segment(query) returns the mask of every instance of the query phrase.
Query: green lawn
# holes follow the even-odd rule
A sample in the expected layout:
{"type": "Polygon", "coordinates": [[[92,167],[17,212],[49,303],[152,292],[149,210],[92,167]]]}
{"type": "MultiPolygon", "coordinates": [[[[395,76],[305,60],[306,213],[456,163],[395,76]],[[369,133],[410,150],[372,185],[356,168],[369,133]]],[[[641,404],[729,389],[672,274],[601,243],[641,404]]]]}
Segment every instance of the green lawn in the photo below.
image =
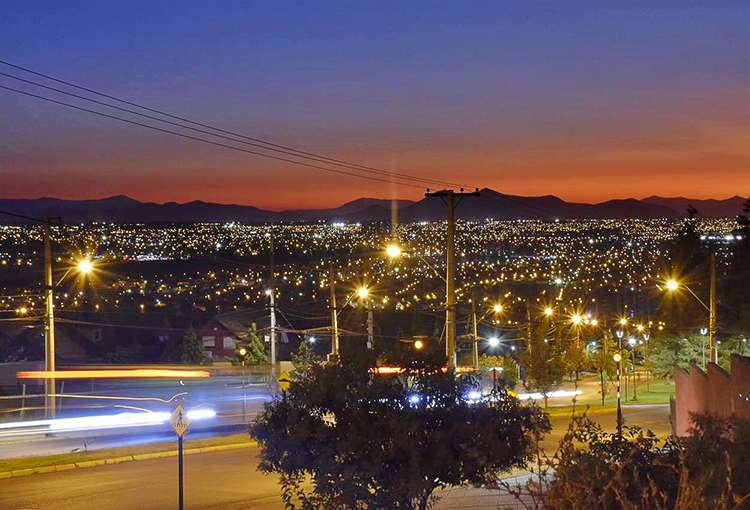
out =
{"type": "MultiPolygon", "coordinates": [[[[638,384],[637,391],[637,400],[633,400],[632,387],[628,387],[628,399],[625,401],[624,389],[623,385],[623,395],[621,401],[621,405],[625,408],[630,405],[645,404],[668,404],[670,396],[675,394],[674,382],[652,381],[647,385],[645,381],[638,384]]],[[[588,415],[605,414],[616,411],[617,398],[615,393],[610,392],[605,399],[604,405],[601,404],[601,398],[591,399],[587,399],[584,401],[579,401],[576,406],[576,414],[582,413],[588,408],[588,415]]],[[[549,407],[546,411],[552,416],[559,416],[573,413],[573,405],[549,407]]]]}
{"type": "MultiPolygon", "coordinates": [[[[166,442],[136,446],[104,449],[36,457],[25,457],[13,459],[0,460],[0,472],[42,467],[113,458],[134,455],[172,451],[177,449],[177,440],[166,442]]],[[[184,441],[184,448],[200,448],[242,443],[252,441],[248,434],[238,434],[191,441],[188,433],[184,441]]]]}

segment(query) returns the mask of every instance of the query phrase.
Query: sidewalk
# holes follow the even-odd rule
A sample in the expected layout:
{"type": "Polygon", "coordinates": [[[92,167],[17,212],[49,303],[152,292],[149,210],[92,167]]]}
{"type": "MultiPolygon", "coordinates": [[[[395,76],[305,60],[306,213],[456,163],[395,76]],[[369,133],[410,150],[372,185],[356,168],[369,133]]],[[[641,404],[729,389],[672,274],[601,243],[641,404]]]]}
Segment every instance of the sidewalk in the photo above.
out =
{"type": "MultiPolygon", "coordinates": [[[[513,496],[503,489],[469,488],[452,488],[435,493],[441,497],[433,509],[440,510],[472,509],[485,510],[525,509],[526,507],[513,496]]],[[[524,486],[531,476],[527,474],[520,476],[507,478],[502,480],[512,486],[524,486]]],[[[532,500],[529,496],[522,496],[523,503],[530,504],[532,500]]]]}

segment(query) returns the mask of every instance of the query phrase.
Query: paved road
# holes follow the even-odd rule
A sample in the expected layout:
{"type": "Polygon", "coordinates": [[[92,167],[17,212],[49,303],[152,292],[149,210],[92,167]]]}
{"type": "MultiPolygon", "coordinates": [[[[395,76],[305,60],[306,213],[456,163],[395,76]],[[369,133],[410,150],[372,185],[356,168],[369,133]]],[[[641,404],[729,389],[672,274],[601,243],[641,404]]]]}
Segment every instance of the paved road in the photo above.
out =
{"type": "MultiPolygon", "coordinates": [[[[78,510],[121,509],[155,510],[175,508],[177,487],[177,462],[175,458],[137,461],[122,464],[11,479],[0,480],[0,509],[78,510]]],[[[284,508],[279,499],[277,477],[264,475],[256,471],[258,449],[251,448],[244,450],[198,454],[186,456],[186,509],[255,509],[274,510],[284,508]]],[[[669,433],[668,406],[655,405],[625,408],[625,420],[654,430],[657,434],[669,433]]],[[[551,453],[567,427],[568,417],[557,417],[552,420],[555,431],[544,441],[543,446],[551,453]]],[[[591,416],[607,430],[615,430],[615,415],[591,416]]]]}
{"type": "MultiPolygon", "coordinates": [[[[177,458],[165,458],[47,474],[12,479],[0,480],[0,508],[11,510],[72,510],[150,510],[173,509],[177,507],[177,458]]],[[[277,478],[256,472],[258,448],[189,455],[185,459],[185,487],[186,509],[236,508],[281,509],[277,478]]]]}

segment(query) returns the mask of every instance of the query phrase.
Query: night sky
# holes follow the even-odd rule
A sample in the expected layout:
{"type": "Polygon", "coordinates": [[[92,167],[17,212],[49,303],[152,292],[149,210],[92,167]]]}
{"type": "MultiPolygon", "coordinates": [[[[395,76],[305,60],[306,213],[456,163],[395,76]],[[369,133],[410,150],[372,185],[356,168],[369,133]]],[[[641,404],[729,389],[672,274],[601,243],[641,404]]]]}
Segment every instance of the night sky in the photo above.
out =
{"type": "MultiPolygon", "coordinates": [[[[607,2],[603,1],[388,2],[278,1],[258,2],[56,2],[4,1],[0,18],[0,59],[145,105],[258,138],[388,170],[525,195],[553,194],[569,200],[590,202],[651,195],[723,198],[750,194],[750,1],[607,2]]],[[[0,198],[98,198],[119,194],[155,202],[200,200],[254,205],[270,209],[334,206],[361,196],[421,198],[422,190],[315,171],[153,132],[0,90],[0,198]]],[[[0,84],[83,105],[65,97],[0,76],[0,84]]],[[[32,79],[30,75],[0,65],[0,71],[32,79]]]]}

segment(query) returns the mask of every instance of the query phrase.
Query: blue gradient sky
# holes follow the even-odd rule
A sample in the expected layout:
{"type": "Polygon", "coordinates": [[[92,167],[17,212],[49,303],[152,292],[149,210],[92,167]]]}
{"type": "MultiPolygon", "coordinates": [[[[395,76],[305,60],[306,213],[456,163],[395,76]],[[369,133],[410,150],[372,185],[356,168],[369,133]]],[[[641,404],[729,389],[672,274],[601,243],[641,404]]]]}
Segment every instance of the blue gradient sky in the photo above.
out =
{"type": "MultiPolygon", "coordinates": [[[[5,1],[0,18],[0,58],[137,102],[253,136],[373,166],[522,195],[555,194],[567,200],[590,201],[654,194],[703,198],[750,194],[750,2],[577,2],[560,0],[545,2],[311,2],[47,2],[5,1]]],[[[215,148],[72,111],[0,90],[0,197],[90,198],[121,194],[159,202],[197,199],[257,205],[274,209],[335,205],[360,196],[420,198],[421,190],[337,176],[215,148]]],[[[12,80],[0,77],[1,84],[18,87],[12,80]]]]}

